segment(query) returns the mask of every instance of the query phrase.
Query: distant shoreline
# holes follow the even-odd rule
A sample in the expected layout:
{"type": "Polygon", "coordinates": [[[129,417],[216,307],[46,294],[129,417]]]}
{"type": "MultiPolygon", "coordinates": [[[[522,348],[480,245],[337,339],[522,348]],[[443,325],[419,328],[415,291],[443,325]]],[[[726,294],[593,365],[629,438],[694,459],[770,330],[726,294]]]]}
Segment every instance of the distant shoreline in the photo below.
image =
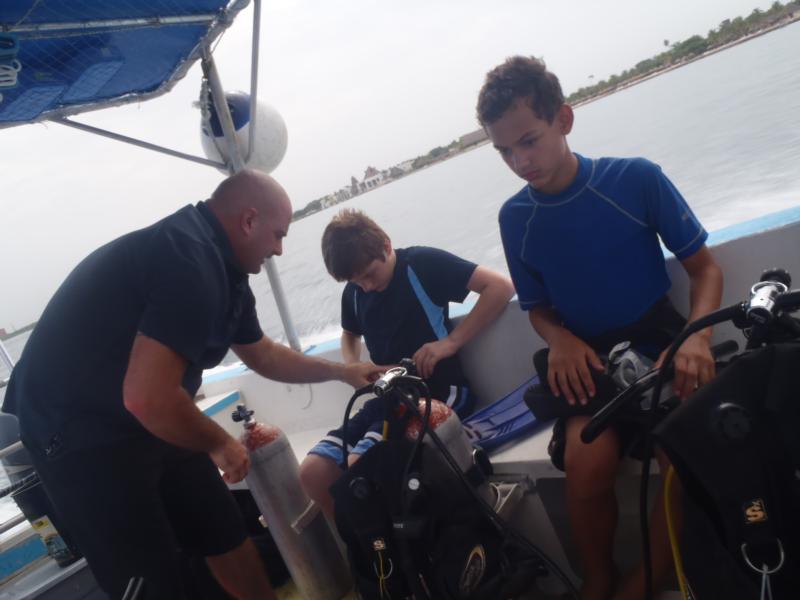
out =
{"type": "MultiPolygon", "coordinates": [[[[627,80],[612,88],[589,97],[570,104],[575,109],[629,88],[669,72],[703,59],[720,52],[800,21],[800,12],[788,19],[757,31],[743,36],[735,40],[705,51],[695,56],[652,71],[640,76],[627,80]]],[[[478,148],[491,142],[487,139],[460,150],[448,154],[437,161],[432,162],[409,174],[422,170],[478,148]]],[[[386,185],[393,183],[389,181],[386,185]]]]}
{"type": "Polygon", "coordinates": [[[705,51],[697,55],[655,70],[638,77],[627,80],[610,89],[579,101],[571,105],[574,109],[636,85],[670,71],[675,70],[712,55],[749,41],[800,21],[800,12],[786,20],[743,36],[735,40],[705,51]]]}
{"type": "MultiPolygon", "coordinates": [[[[800,21],[800,10],[792,14],[773,24],[744,35],[731,41],[703,51],[695,55],[690,55],[674,62],[637,76],[626,79],[613,86],[582,99],[572,102],[567,99],[567,103],[575,109],[664,74],[726,50],[800,21]]],[[[471,151],[489,144],[491,140],[485,139],[461,148],[453,149],[398,177],[383,180],[376,186],[370,190],[354,195],[350,198],[329,204],[315,210],[305,212],[300,216],[294,218],[295,221],[317,213],[343,202],[377,189],[471,151]]],[[[578,89],[573,95],[582,91],[578,89]]],[[[299,212],[306,210],[302,208],[299,212]]]]}

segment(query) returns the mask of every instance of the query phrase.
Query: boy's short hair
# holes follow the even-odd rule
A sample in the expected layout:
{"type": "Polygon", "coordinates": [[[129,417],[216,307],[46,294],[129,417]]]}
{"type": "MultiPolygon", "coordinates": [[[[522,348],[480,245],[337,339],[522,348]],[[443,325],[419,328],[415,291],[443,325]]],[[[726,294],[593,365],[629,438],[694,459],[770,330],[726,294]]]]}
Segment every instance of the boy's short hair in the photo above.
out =
{"type": "Polygon", "coordinates": [[[326,227],[322,237],[322,252],[327,271],[338,281],[346,281],[360,273],[375,259],[385,259],[384,250],[385,242],[389,239],[387,235],[375,222],[360,211],[353,209],[344,209],[337,214],[326,227]]]}
{"type": "Polygon", "coordinates": [[[513,56],[487,73],[485,81],[480,91],[477,107],[478,119],[483,126],[497,121],[512,105],[519,98],[524,99],[539,118],[551,123],[565,100],[557,75],[547,70],[545,62],[534,57],[513,56]]]}

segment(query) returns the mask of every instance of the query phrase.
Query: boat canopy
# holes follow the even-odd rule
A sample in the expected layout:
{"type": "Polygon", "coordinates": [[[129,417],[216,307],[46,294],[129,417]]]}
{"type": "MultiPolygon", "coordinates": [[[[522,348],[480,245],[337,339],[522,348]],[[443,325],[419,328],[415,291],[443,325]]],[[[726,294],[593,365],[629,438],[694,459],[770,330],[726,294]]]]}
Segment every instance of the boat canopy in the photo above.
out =
{"type": "Polygon", "coordinates": [[[0,0],[0,128],[71,115],[87,111],[151,98],[167,92],[182,78],[208,45],[231,23],[238,12],[248,4],[246,0],[0,0]]]}

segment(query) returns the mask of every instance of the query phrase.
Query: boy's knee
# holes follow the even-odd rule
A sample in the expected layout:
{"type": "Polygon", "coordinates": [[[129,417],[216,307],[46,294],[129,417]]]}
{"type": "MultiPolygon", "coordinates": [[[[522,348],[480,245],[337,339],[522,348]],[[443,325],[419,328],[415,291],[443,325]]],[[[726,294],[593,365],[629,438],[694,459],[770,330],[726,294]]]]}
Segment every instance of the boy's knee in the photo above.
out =
{"type": "Polygon", "coordinates": [[[607,431],[590,444],[586,444],[581,441],[579,435],[568,436],[565,452],[565,467],[566,475],[570,482],[571,487],[584,490],[588,495],[605,492],[614,487],[619,463],[619,444],[614,433],[607,431]]]}

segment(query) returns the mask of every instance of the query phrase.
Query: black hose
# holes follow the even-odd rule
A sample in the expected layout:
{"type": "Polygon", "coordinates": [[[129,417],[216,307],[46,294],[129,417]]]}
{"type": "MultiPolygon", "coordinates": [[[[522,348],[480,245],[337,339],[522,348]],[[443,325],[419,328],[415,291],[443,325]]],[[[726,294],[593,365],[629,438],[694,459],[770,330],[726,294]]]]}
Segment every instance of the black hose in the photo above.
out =
{"type": "MultiPolygon", "coordinates": [[[[412,465],[416,456],[420,453],[425,434],[428,430],[428,423],[432,406],[432,402],[429,389],[423,380],[414,376],[404,376],[394,380],[390,393],[385,395],[389,396],[396,395],[400,399],[400,403],[416,407],[416,402],[419,397],[402,389],[398,384],[406,383],[412,386],[425,397],[425,415],[421,422],[421,429],[404,468],[401,480],[401,513],[403,521],[407,520],[410,512],[410,508],[408,481],[412,465]]],[[[397,540],[403,550],[404,568],[409,586],[413,592],[415,598],[432,600],[428,590],[422,586],[411,558],[407,540],[402,538],[397,540]]],[[[420,415],[416,409],[413,414],[420,415]]]]}
{"type": "Polygon", "coordinates": [[[347,458],[348,460],[347,437],[348,428],[350,417],[350,413],[355,402],[360,396],[373,392],[373,384],[368,384],[356,390],[349,400],[345,410],[342,428],[342,443],[343,465],[343,469],[348,470],[347,458]]]}
{"type": "MultiPolygon", "coordinates": [[[[403,389],[397,389],[397,384],[405,382],[414,386],[421,396],[425,398],[425,414],[421,421],[421,429],[403,471],[402,479],[401,502],[403,519],[407,518],[410,510],[410,504],[407,499],[408,493],[408,479],[413,462],[415,458],[419,453],[425,436],[429,429],[429,420],[432,408],[432,400],[429,389],[425,382],[421,378],[408,376],[396,382],[393,392],[401,396],[401,402],[409,406],[415,405],[415,400],[413,394],[407,394],[403,389]]],[[[417,407],[415,406],[414,415],[419,417],[419,413],[417,407]]]]}

